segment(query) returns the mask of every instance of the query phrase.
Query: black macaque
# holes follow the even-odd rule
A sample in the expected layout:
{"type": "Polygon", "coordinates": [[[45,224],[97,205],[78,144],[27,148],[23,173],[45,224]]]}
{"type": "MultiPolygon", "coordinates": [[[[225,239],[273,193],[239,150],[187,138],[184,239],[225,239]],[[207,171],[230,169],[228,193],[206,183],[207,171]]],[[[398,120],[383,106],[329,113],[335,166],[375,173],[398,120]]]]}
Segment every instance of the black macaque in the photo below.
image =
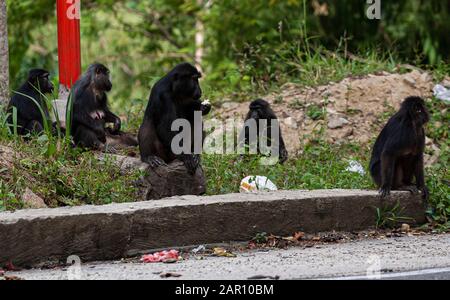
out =
{"type": "MultiPolygon", "coordinates": [[[[105,144],[109,135],[115,136],[116,139],[126,135],[121,132],[121,122],[120,118],[109,110],[108,103],[107,92],[111,91],[112,85],[110,78],[110,70],[105,66],[99,63],[95,63],[90,66],[86,72],[75,84],[72,91],[73,98],[72,121],[71,132],[75,144],[84,148],[103,150],[105,149],[105,144]],[[112,123],[114,127],[110,128],[105,127],[107,123],[112,123]]],[[[126,137],[122,142],[131,146],[137,146],[137,141],[126,137]]]]}
{"type": "Polygon", "coordinates": [[[381,132],[375,143],[370,164],[370,172],[375,183],[380,189],[380,194],[383,198],[389,195],[391,190],[405,190],[415,193],[422,192],[423,199],[428,201],[429,195],[428,190],[425,184],[424,171],[424,163],[425,133],[424,126],[429,120],[429,113],[423,99],[419,97],[409,97],[404,100],[399,111],[390,119],[381,132]],[[413,185],[413,179],[415,176],[415,185],[413,185]]]}
{"type": "Polygon", "coordinates": [[[12,127],[13,123],[13,107],[17,108],[17,132],[20,135],[35,134],[43,133],[45,127],[43,122],[46,122],[52,128],[49,111],[45,99],[44,94],[53,93],[54,87],[49,78],[49,72],[43,69],[33,69],[29,71],[27,80],[18,90],[13,96],[10,101],[8,108],[9,117],[8,122],[12,127]],[[40,108],[43,111],[44,115],[42,114],[40,108]],[[37,104],[32,100],[33,98],[37,103],[37,104]]]}
{"type": "MultiPolygon", "coordinates": [[[[172,122],[177,119],[183,119],[188,120],[192,128],[194,127],[194,111],[200,111],[203,115],[207,115],[211,109],[211,105],[201,104],[202,91],[198,82],[201,77],[200,73],[193,65],[184,63],[177,66],[164,77],[157,82],[152,89],[147,108],[145,112],[144,121],[140,128],[138,138],[141,157],[142,161],[150,164],[151,167],[157,167],[178,159],[183,162],[190,174],[194,174],[200,164],[200,155],[193,152],[176,155],[172,152],[171,144],[173,139],[179,132],[171,130],[172,122]]],[[[194,147],[194,140],[192,137],[190,147],[194,147]]]]}
{"type": "MultiPolygon", "coordinates": [[[[268,147],[272,147],[271,128],[274,122],[279,122],[277,117],[271,108],[270,104],[266,101],[262,99],[258,99],[250,103],[249,111],[245,119],[245,123],[246,122],[252,119],[256,121],[256,134],[258,134],[258,138],[256,140],[258,153],[260,153],[260,127],[259,120],[266,120],[267,126],[263,132],[265,133],[265,139],[268,147]]],[[[288,152],[285,146],[280,127],[279,138],[278,144],[273,146],[279,146],[279,163],[283,164],[288,158],[288,152]]],[[[244,141],[246,146],[249,146],[250,142],[250,136],[249,138],[250,131],[247,125],[244,129],[245,139],[244,141]]]]}

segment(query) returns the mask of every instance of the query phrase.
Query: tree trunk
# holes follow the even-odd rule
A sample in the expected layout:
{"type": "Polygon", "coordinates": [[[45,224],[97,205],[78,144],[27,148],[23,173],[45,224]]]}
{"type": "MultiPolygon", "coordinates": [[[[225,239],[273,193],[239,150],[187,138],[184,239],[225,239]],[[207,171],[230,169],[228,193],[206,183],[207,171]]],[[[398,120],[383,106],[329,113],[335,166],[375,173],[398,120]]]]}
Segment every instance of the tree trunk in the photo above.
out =
{"type": "Polygon", "coordinates": [[[0,105],[7,105],[9,98],[9,61],[8,42],[7,23],[7,19],[6,0],[0,0],[0,105]]]}
{"type": "MultiPolygon", "coordinates": [[[[202,18],[201,13],[197,16],[196,25],[195,44],[196,48],[195,55],[195,61],[197,69],[201,72],[203,72],[202,66],[204,53],[205,27],[202,18]]],[[[203,7],[206,11],[207,12],[211,6],[212,4],[212,0],[208,0],[205,5],[203,0],[197,0],[197,4],[201,7],[203,7]]]]}

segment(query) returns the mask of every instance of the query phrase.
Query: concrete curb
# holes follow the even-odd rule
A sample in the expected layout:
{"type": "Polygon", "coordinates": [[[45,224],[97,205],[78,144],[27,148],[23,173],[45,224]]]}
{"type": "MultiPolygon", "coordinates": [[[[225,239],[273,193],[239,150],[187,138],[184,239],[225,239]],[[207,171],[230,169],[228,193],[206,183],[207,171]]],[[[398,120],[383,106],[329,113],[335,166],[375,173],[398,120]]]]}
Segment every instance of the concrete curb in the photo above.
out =
{"type": "Polygon", "coordinates": [[[153,249],[159,248],[234,241],[245,241],[251,239],[256,233],[265,232],[281,235],[290,235],[296,231],[315,232],[336,230],[341,231],[363,230],[374,226],[376,221],[375,209],[394,205],[398,203],[404,208],[402,215],[413,218],[415,223],[425,223],[424,207],[420,195],[413,196],[405,192],[394,192],[390,198],[382,201],[374,191],[343,190],[320,190],[318,191],[285,191],[257,194],[234,194],[204,197],[186,196],[169,198],[164,200],[94,206],[71,207],[51,209],[28,210],[0,213],[0,265],[10,261],[17,266],[36,266],[41,264],[65,261],[69,255],[79,255],[82,261],[111,260],[138,254],[153,249]]]}

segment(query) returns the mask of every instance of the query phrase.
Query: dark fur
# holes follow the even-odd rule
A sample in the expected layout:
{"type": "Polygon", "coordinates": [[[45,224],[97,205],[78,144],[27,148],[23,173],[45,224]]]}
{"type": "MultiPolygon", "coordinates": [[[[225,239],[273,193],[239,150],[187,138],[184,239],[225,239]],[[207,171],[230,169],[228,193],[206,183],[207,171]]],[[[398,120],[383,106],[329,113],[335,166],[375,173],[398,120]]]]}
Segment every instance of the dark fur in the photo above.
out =
{"type": "Polygon", "coordinates": [[[151,92],[149,103],[146,110],[143,123],[141,126],[138,137],[142,161],[149,163],[153,168],[165,163],[169,163],[176,159],[183,161],[189,172],[194,174],[200,163],[200,159],[199,155],[189,154],[175,155],[171,149],[171,145],[172,139],[179,133],[171,131],[171,126],[174,120],[179,119],[187,119],[193,127],[194,115],[194,111],[201,111],[203,115],[207,115],[212,108],[208,105],[203,105],[201,102],[202,91],[198,81],[201,75],[195,67],[187,63],[184,63],[177,66],[170,72],[156,83],[151,92]]]}
{"type": "Polygon", "coordinates": [[[103,149],[106,142],[106,137],[108,133],[105,129],[106,123],[112,123],[113,127],[109,134],[120,135],[121,123],[120,118],[110,111],[108,107],[108,101],[107,94],[112,88],[112,84],[110,80],[108,68],[101,64],[95,63],[90,66],[87,71],[74,85],[72,92],[74,98],[72,114],[72,126],[71,131],[75,144],[86,148],[99,149],[103,149]],[[97,114],[97,117],[92,116],[97,114]]]}
{"type": "Polygon", "coordinates": [[[388,122],[381,132],[375,143],[370,164],[370,172],[374,181],[380,189],[380,193],[383,198],[389,195],[391,190],[408,190],[417,193],[417,189],[422,191],[424,200],[428,200],[428,190],[425,184],[424,173],[424,165],[423,158],[425,146],[425,133],[424,126],[429,120],[429,114],[423,99],[416,97],[408,97],[402,104],[400,109],[388,122]],[[415,176],[415,187],[411,185],[415,176]]]}
{"type": "Polygon", "coordinates": [[[11,99],[8,108],[10,115],[7,122],[12,125],[13,121],[12,115],[12,107],[16,107],[17,111],[17,123],[18,127],[17,130],[19,135],[26,135],[30,133],[36,134],[41,133],[44,129],[44,122],[47,122],[50,126],[50,115],[43,94],[52,93],[54,88],[49,79],[49,72],[42,69],[31,69],[29,73],[27,80],[18,90],[11,99]],[[45,115],[44,119],[38,106],[30,99],[26,96],[28,96],[36,100],[39,104],[45,115]]]}
{"type": "MultiPolygon", "coordinates": [[[[271,135],[271,128],[273,120],[279,120],[271,108],[269,103],[262,99],[258,99],[250,103],[249,110],[246,117],[245,122],[253,118],[256,122],[258,135],[260,130],[259,125],[259,120],[267,120],[267,142],[268,146],[272,146],[271,135]]],[[[282,165],[288,158],[288,152],[285,146],[280,127],[280,133],[278,145],[279,145],[279,161],[282,165]]],[[[249,146],[249,130],[246,126],[245,131],[245,145],[249,146]]],[[[259,153],[259,138],[257,142],[259,153]]]]}

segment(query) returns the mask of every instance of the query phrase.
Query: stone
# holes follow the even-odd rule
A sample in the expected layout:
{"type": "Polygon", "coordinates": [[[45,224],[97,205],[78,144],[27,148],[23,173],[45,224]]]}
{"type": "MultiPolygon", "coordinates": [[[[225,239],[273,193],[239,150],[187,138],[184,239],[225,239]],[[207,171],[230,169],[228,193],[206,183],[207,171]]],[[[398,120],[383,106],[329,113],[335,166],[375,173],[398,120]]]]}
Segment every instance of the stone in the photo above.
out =
{"type": "Polygon", "coordinates": [[[410,232],[411,228],[409,224],[402,224],[401,229],[401,231],[406,233],[410,232]]]}
{"type": "Polygon", "coordinates": [[[288,118],[284,119],[284,124],[285,122],[286,126],[292,129],[298,129],[298,124],[296,120],[292,117],[286,117],[288,118]]]}
{"type": "Polygon", "coordinates": [[[135,171],[143,172],[145,173],[137,183],[139,190],[139,194],[143,196],[141,200],[157,200],[167,197],[187,195],[203,195],[206,191],[206,179],[202,167],[198,168],[196,174],[192,175],[188,173],[187,169],[181,161],[176,160],[170,164],[153,169],[146,163],[142,162],[139,158],[130,157],[118,155],[101,153],[97,156],[100,161],[110,161],[118,166],[123,174],[135,171]]]}
{"type": "Polygon", "coordinates": [[[239,107],[239,103],[235,102],[225,102],[223,103],[222,103],[221,107],[226,110],[234,110],[238,108],[239,107]]]}
{"type": "Polygon", "coordinates": [[[415,87],[416,85],[416,80],[410,77],[405,77],[404,80],[404,82],[412,87],[415,87]]]}
{"type": "Polygon", "coordinates": [[[177,160],[166,166],[161,166],[155,169],[147,168],[147,173],[141,180],[140,185],[143,192],[143,200],[156,200],[168,197],[187,195],[202,195],[206,193],[206,180],[203,169],[202,167],[198,168],[196,173],[193,175],[189,174],[183,162],[177,160]]]}
{"type": "Polygon", "coordinates": [[[0,265],[10,262],[19,267],[45,266],[47,263],[66,262],[69,255],[78,255],[83,262],[119,259],[146,253],[150,253],[152,249],[164,249],[192,245],[221,243],[225,241],[248,241],[258,233],[267,232],[280,236],[290,236],[294,232],[302,231],[308,234],[321,232],[366,230],[374,227],[376,223],[376,208],[401,206],[401,216],[407,218],[407,223],[420,224],[426,223],[425,212],[425,205],[420,195],[413,195],[408,192],[393,192],[387,199],[380,199],[377,191],[343,190],[318,190],[314,191],[283,191],[252,194],[233,194],[202,197],[194,196],[179,196],[157,201],[148,201],[129,203],[121,203],[99,206],[64,207],[52,209],[26,210],[0,213],[0,265]]]}
{"type": "Polygon", "coordinates": [[[333,129],[341,128],[350,123],[348,120],[338,115],[331,115],[328,124],[328,128],[333,129]]]}
{"type": "Polygon", "coordinates": [[[24,193],[22,196],[22,200],[24,203],[25,208],[33,209],[37,209],[48,208],[43,199],[38,196],[32,191],[28,188],[26,188],[24,193]]]}

